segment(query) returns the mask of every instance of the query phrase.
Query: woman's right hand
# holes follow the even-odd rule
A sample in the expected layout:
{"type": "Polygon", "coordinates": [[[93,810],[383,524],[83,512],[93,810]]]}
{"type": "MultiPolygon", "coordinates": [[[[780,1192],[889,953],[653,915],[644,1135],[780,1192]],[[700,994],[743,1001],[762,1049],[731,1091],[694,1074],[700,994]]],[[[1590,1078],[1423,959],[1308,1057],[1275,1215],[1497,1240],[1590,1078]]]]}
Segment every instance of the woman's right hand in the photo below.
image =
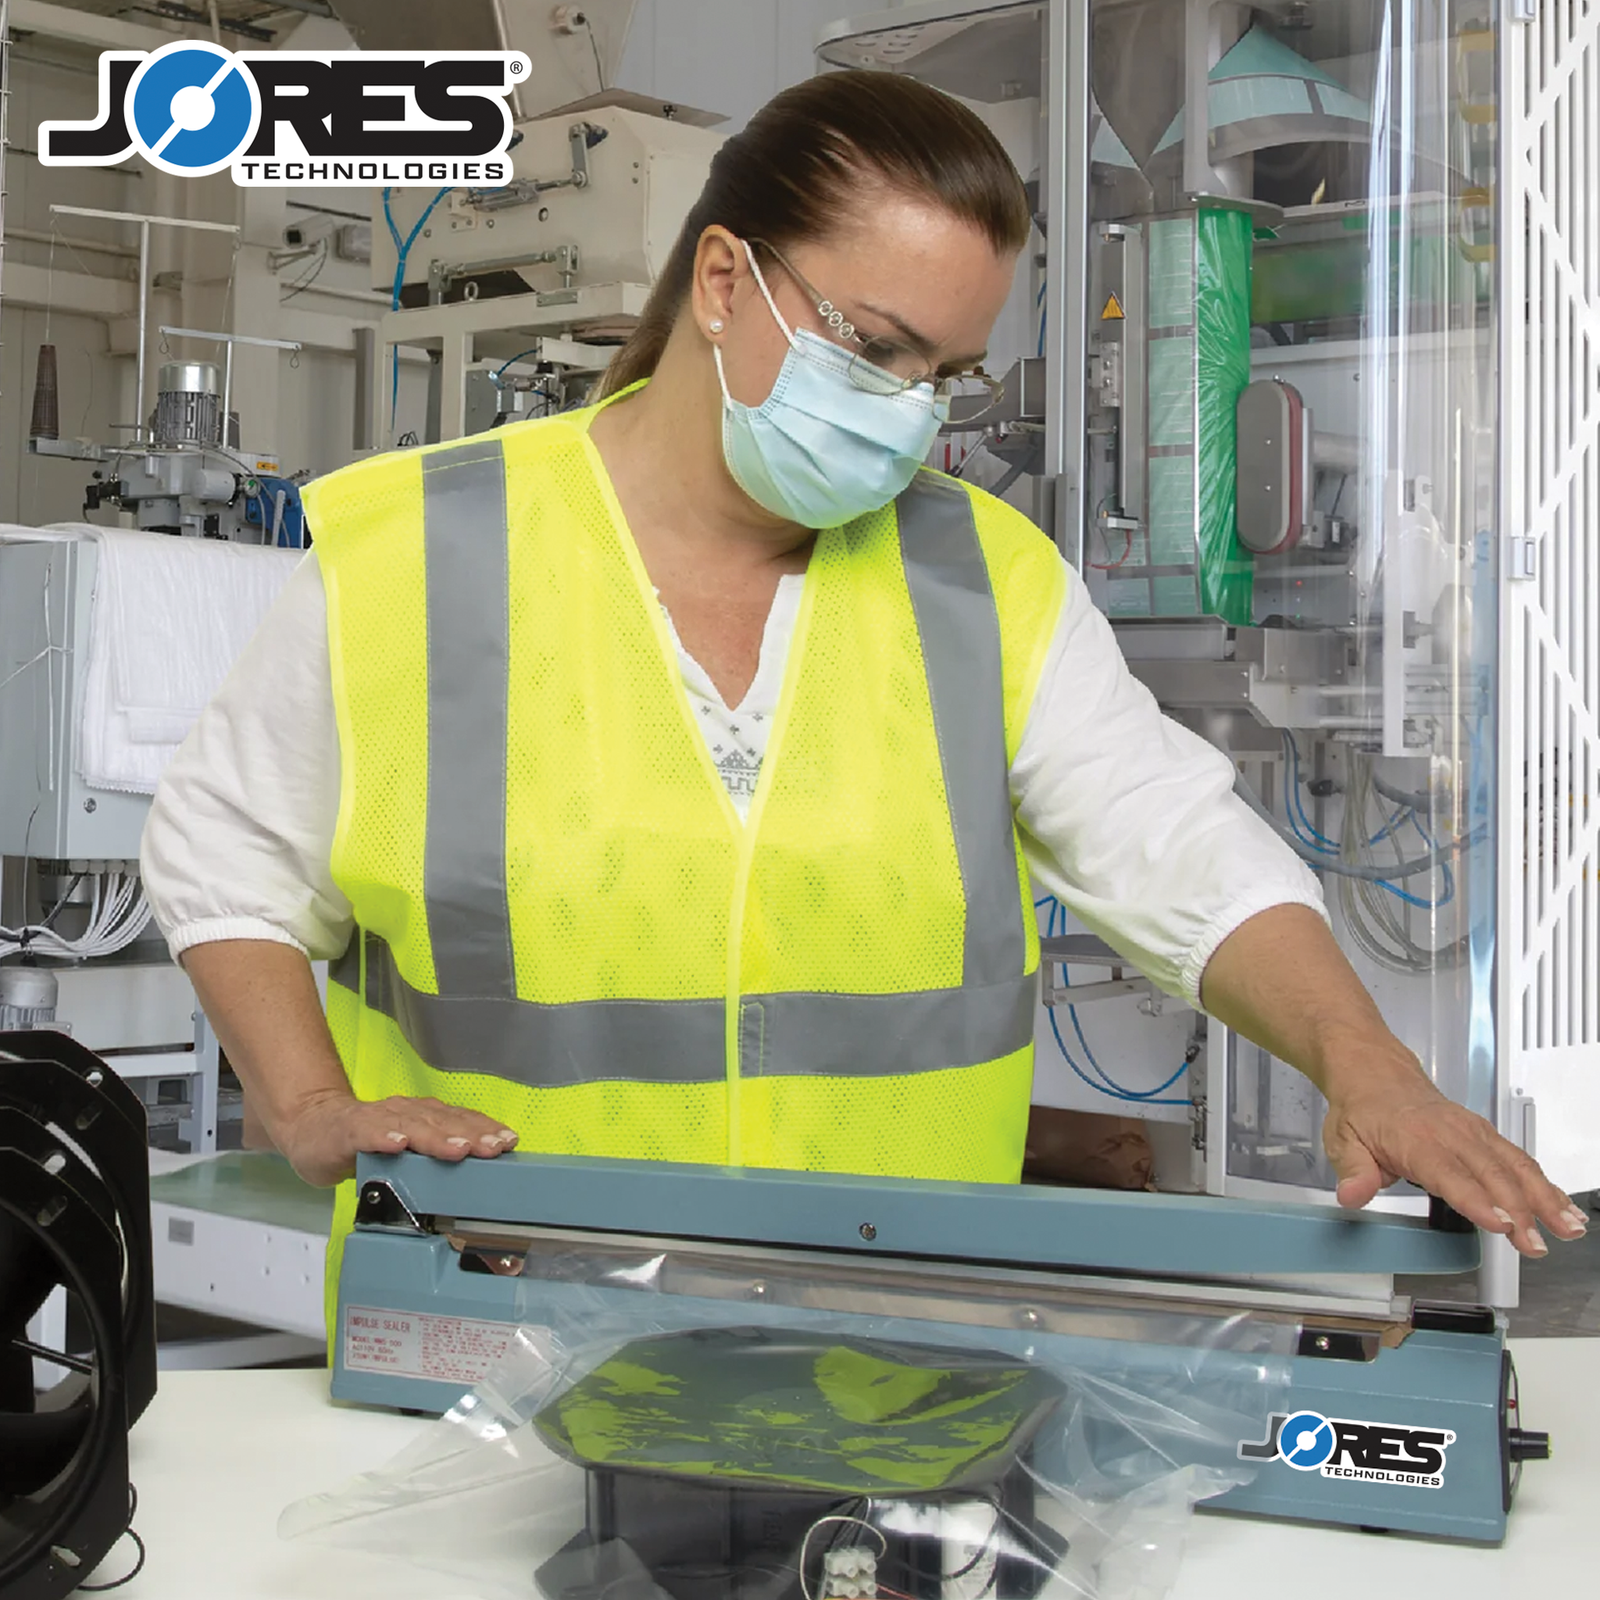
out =
{"type": "Polygon", "coordinates": [[[356,1099],[331,1037],[309,961],[301,950],[269,939],[206,942],[187,949],[182,963],[268,1137],[305,1181],[325,1187],[354,1176],[357,1155],[365,1153],[397,1154],[409,1150],[447,1161],[500,1155],[515,1146],[517,1135],[492,1118],[430,1098],[356,1099]]]}
{"type": "Polygon", "coordinates": [[[375,1102],[358,1100],[346,1090],[330,1091],[307,1098],[292,1116],[271,1129],[274,1141],[302,1179],[323,1188],[354,1176],[357,1156],[364,1153],[394,1154],[408,1150],[447,1161],[498,1156],[514,1147],[517,1133],[480,1113],[431,1099],[391,1098],[375,1102]]]}

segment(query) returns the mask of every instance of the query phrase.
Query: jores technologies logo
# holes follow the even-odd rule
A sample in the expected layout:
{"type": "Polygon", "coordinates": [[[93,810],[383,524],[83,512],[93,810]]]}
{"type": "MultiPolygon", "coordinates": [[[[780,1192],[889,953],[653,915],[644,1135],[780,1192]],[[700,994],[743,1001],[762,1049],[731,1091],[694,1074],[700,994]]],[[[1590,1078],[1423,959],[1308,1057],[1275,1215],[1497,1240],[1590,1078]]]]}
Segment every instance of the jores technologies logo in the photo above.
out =
{"type": "Polygon", "coordinates": [[[1300,1472],[1319,1472],[1323,1478],[1366,1481],[1425,1488],[1441,1488],[1448,1448],[1456,1439],[1454,1431],[1326,1417],[1310,1410],[1288,1415],[1273,1415],[1265,1442],[1244,1442],[1237,1447],[1240,1459],[1268,1462],[1279,1461],[1300,1472]]]}
{"type": "Polygon", "coordinates": [[[511,115],[506,97],[530,69],[521,52],[232,52],[209,42],[184,40],[151,52],[108,51],[99,58],[99,114],[93,123],[56,120],[40,124],[39,157],[45,166],[112,165],[137,152],[159,170],[179,176],[200,177],[231,167],[235,183],[254,187],[501,183],[510,180],[511,115]]]}

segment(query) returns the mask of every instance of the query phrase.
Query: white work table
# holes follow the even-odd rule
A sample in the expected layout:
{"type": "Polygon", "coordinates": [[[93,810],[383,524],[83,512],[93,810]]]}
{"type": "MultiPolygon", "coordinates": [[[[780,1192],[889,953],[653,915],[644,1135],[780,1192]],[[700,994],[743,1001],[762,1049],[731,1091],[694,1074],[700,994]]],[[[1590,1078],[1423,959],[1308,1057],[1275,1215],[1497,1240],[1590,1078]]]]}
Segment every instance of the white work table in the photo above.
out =
{"type": "MultiPolygon", "coordinates": [[[[116,1594],[134,1600],[328,1600],[470,1600],[472,1589],[442,1575],[319,1545],[281,1542],[274,1531],[284,1505],[382,1464],[430,1424],[422,1420],[333,1406],[327,1398],[325,1373],[306,1371],[163,1373],[159,1395],[132,1435],[132,1474],[139,1492],[138,1528],[150,1551],[144,1574],[116,1594]]],[[[1196,1516],[1174,1600],[1350,1600],[1353,1595],[1451,1596],[1451,1600],[1499,1600],[1518,1595],[1554,1600],[1593,1592],[1600,1550],[1600,1340],[1522,1340],[1515,1343],[1526,1426],[1553,1432],[1554,1460],[1527,1465],[1505,1545],[1490,1549],[1210,1515],[1196,1516]]],[[[126,1569],[124,1541],[97,1576],[108,1581],[126,1569]]]]}

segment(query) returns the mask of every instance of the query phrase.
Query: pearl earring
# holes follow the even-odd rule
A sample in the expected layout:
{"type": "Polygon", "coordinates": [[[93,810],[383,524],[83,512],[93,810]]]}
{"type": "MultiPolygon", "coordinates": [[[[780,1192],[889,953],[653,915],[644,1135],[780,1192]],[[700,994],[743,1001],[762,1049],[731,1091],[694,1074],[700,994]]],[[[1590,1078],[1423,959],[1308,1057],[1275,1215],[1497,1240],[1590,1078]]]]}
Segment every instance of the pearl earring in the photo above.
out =
{"type": "Polygon", "coordinates": [[[714,318],[709,323],[709,331],[714,334],[721,333],[724,329],[725,324],[722,319],[714,318]]]}

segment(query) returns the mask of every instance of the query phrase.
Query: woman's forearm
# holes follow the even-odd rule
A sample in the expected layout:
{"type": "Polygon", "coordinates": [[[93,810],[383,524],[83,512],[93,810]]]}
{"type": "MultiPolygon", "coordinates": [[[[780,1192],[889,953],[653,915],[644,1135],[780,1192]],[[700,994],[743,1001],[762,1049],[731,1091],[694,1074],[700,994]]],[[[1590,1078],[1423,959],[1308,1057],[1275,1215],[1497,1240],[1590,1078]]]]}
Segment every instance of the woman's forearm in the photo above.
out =
{"type": "Polygon", "coordinates": [[[1200,993],[1208,1014],[1301,1071],[1330,1097],[1340,1077],[1360,1070],[1364,1060],[1386,1068],[1401,1060],[1415,1064],[1415,1057],[1395,1038],[1321,917],[1304,905],[1279,905],[1248,919],[1218,947],[1204,973],[1200,993]]]}
{"type": "Polygon", "coordinates": [[[181,961],[228,1059],[272,1140],[282,1148],[289,1128],[308,1107],[324,1100],[350,1097],[350,1085],[328,1028],[310,963],[298,949],[263,939],[203,943],[186,951],[181,961]]]}
{"type": "Polygon", "coordinates": [[[1245,921],[1215,952],[1202,979],[1202,999],[1209,1013],[1303,1072],[1326,1094],[1330,1109],[1323,1130],[1324,1147],[1339,1177],[1338,1198],[1345,1206],[1363,1207],[1385,1186],[1404,1178],[1440,1197],[1481,1228],[1508,1236],[1522,1253],[1537,1257],[1547,1249],[1539,1224],[1565,1240],[1582,1235],[1587,1219],[1525,1153],[1504,1140],[1487,1120],[1446,1099],[1428,1079],[1415,1055],[1395,1037],[1320,917],[1304,906],[1280,905],[1245,921]]]}

